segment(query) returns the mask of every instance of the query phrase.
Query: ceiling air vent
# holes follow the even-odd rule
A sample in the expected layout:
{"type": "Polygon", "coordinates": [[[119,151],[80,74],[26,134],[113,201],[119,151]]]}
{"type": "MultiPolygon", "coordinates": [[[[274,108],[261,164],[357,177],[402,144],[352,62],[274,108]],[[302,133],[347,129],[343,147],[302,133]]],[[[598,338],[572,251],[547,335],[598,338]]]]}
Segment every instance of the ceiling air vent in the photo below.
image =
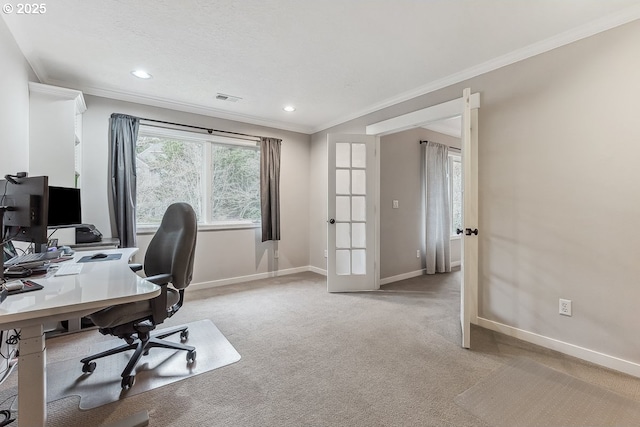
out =
{"type": "Polygon", "coordinates": [[[241,100],[243,98],[239,97],[230,95],[219,93],[216,95],[216,99],[218,100],[232,102],[237,102],[241,100]]]}

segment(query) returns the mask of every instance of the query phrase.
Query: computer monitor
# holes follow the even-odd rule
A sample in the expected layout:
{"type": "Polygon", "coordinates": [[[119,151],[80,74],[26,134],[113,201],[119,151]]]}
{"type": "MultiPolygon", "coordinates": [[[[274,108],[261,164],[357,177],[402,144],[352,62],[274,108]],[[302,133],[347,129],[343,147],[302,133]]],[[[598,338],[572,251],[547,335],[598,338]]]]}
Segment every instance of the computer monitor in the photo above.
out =
{"type": "Polygon", "coordinates": [[[29,242],[34,244],[34,252],[46,251],[47,243],[48,200],[48,176],[42,176],[38,177],[15,177],[10,180],[0,179],[0,205],[5,208],[3,220],[2,240],[12,240],[29,242]]]}
{"type": "Polygon", "coordinates": [[[76,188],[72,188],[49,186],[49,193],[48,216],[48,227],[53,228],[58,227],[73,226],[82,224],[81,217],[81,209],[80,190],[76,188]]]}

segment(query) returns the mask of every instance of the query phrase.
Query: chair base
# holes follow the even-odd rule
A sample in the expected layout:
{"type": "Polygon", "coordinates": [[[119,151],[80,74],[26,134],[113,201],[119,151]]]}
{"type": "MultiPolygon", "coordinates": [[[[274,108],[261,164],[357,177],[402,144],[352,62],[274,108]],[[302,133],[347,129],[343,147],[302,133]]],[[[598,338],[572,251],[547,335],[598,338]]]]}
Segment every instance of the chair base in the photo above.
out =
{"type": "MultiPolygon", "coordinates": [[[[150,349],[155,348],[161,348],[187,351],[187,363],[194,363],[196,355],[195,347],[179,343],[163,340],[165,338],[180,332],[181,340],[186,340],[188,337],[188,327],[184,326],[175,328],[161,331],[153,335],[148,332],[137,332],[137,338],[130,344],[124,344],[118,347],[104,351],[82,359],[80,362],[83,366],[82,370],[86,373],[92,373],[96,366],[94,360],[116,354],[131,350],[135,350],[124,370],[121,375],[122,379],[122,388],[130,388],[133,384],[135,380],[132,373],[143,355],[147,355],[150,349]]],[[[133,339],[133,337],[128,338],[133,339]]]]}

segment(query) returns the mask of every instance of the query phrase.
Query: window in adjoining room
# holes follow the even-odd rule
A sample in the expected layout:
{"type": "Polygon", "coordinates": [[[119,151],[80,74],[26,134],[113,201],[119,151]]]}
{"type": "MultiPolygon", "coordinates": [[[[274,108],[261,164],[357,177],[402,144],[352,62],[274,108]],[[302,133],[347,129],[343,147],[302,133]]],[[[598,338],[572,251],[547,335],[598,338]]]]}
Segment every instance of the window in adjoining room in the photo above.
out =
{"type": "Polygon", "coordinates": [[[256,143],[231,138],[141,126],[136,146],[137,191],[136,216],[138,228],[152,227],[158,225],[167,207],[173,202],[187,202],[194,208],[200,225],[222,226],[253,226],[260,221],[260,152],[256,143]]]}
{"type": "Polygon", "coordinates": [[[458,236],[456,232],[457,229],[462,229],[462,168],[460,155],[454,154],[449,154],[449,183],[451,214],[451,236],[456,237],[458,236]]]}

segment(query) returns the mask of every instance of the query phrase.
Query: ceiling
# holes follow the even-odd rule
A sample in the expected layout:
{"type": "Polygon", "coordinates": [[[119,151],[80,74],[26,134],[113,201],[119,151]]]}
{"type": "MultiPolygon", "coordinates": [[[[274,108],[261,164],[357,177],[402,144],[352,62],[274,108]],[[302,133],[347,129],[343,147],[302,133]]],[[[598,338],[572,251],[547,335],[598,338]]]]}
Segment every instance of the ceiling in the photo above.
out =
{"type": "Polygon", "coordinates": [[[1,14],[11,33],[42,83],[73,88],[91,94],[296,131],[312,133],[393,104],[400,102],[633,20],[640,18],[640,0],[280,0],[192,0],[182,1],[138,0],[58,0],[46,4],[46,12],[39,15],[1,14]],[[154,76],[146,81],[133,77],[129,72],[140,67],[154,76]],[[218,92],[242,98],[236,102],[216,100],[218,92]],[[281,109],[288,104],[295,105],[297,111],[288,113],[281,109]]]}

